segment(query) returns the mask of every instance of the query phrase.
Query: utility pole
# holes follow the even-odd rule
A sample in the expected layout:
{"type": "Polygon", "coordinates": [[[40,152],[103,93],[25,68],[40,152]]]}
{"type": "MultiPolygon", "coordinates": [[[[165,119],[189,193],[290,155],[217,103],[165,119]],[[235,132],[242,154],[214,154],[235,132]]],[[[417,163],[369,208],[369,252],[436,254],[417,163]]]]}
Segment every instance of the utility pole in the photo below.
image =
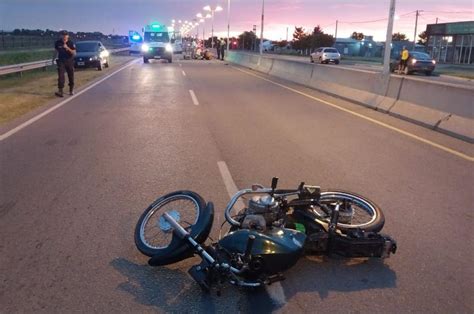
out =
{"type": "Polygon", "coordinates": [[[416,15],[415,24],[414,33],[413,46],[413,50],[415,50],[417,34],[417,28],[419,13],[421,11],[417,10],[416,11],[416,15]]]}
{"type": "Polygon", "coordinates": [[[261,25],[260,42],[260,55],[264,54],[263,53],[263,43],[264,25],[264,12],[265,0],[262,0],[262,8],[261,25]]]}
{"type": "Polygon", "coordinates": [[[438,17],[436,17],[436,23],[434,24],[438,24],[438,17]]]}
{"type": "Polygon", "coordinates": [[[288,26],[286,29],[286,42],[288,42],[288,38],[289,28],[288,26]]]}
{"type": "Polygon", "coordinates": [[[336,42],[337,39],[338,25],[338,20],[336,20],[335,33],[335,37],[334,38],[336,42]]]}
{"type": "Polygon", "coordinates": [[[386,35],[385,49],[384,53],[383,72],[382,72],[384,77],[388,78],[390,74],[390,64],[391,46],[394,18],[395,12],[396,0],[391,0],[390,3],[389,16],[386,35]]]}

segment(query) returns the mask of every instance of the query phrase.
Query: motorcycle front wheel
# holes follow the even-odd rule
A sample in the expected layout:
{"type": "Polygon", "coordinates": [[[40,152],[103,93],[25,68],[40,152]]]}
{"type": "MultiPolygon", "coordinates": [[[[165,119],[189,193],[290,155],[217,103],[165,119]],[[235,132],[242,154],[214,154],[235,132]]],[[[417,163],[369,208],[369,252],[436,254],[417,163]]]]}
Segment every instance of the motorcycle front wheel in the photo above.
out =
{"type": "Polygon", "coordinates": [[[168,212],[179,224],[189,232],[193,226],[197,223],[199,217],[206,207],[205,201],[196,193],[189,191],[178,191],[160,197],[147,208],[138,220],[135,230],[135,244],[140,252],[150,257],[156,257],[169,255],[173,241],[178,241],[173,234],[173,230],[169,223],[162,216],[164,212],[168,212]]]}
{"type": "MultiPolygon", "coordinates": [[[[368,232],[378,232],[383,228],[385,221],[384,215],[380,207],[366,197],[351,192],[336,190],[338,191],[332,191],[322,192],[319,202],[327,206],[330,210],[334,210],[336,203],[344,204],[341,208],[339,214],[339,221],[337,224],[337,228],[344,232],[353,229],[361,229],[368,232]]],[[[311,208],[312,212],[317,215],[319,219],[329,222],[332,212],[328,213],[324,212],[321,208],[315,206],[311,208]]]]}

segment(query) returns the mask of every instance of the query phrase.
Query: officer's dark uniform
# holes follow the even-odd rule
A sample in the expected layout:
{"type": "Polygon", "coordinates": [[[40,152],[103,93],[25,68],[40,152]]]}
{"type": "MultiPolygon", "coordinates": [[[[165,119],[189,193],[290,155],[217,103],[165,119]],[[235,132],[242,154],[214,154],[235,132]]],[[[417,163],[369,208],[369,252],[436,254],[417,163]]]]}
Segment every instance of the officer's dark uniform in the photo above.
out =
{"type": "MultiPolygon", "coordinates": [[[[68,51],[63,47],[64,43],[62,39],[55,41],[55,48],[58,53],[57,63],[58,73],[58,85],[59,93],[63,93],[62,92],[65,82],[65,72],[67,72],[70,92],[72,93],[74,86],[74,54],[68,51]]],[[[71,50],[76,50],[75,44],[71,40],[67,40],[66,44],[71,50]]]]}
{"type": "Polygon", "coordinates": [[[216,46],[217,52],[217,59],[220,60],[221,58],[221,44],[220,40],[217,40],[216,46]]]}

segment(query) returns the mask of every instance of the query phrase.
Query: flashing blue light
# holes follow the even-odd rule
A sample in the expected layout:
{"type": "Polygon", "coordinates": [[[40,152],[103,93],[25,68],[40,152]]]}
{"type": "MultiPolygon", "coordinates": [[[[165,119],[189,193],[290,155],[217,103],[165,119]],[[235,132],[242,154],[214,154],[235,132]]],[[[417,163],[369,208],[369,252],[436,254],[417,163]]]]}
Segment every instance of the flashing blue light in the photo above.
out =
{"type": "Polygon", "coordinates": [[[161,25],[157,24],[153,24],[150,26],[154,29],[162,28],[161,27],[161,25]]]}
{"type": "Polygon", "coordinates": [[[141,36],[137,34],[135,34],[132,36],[132,40],[140,40],[141,36]]]}

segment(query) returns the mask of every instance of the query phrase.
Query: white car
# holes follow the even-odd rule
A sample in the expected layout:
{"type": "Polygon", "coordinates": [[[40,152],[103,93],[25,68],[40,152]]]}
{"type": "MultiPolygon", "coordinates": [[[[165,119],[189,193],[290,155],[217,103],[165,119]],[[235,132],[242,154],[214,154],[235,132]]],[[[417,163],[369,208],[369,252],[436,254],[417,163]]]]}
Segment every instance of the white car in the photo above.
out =
{"type": "Polygon", "coordinates": [[[335,64],[339,64],[341,58],[340,54],[336,48],[328,47],[321,47],[317,49],[312,53],[311,52],[310,59],[311,63],[313,63],[316,61],[321,63],[325,63],[334,62],[335,64]]]}

